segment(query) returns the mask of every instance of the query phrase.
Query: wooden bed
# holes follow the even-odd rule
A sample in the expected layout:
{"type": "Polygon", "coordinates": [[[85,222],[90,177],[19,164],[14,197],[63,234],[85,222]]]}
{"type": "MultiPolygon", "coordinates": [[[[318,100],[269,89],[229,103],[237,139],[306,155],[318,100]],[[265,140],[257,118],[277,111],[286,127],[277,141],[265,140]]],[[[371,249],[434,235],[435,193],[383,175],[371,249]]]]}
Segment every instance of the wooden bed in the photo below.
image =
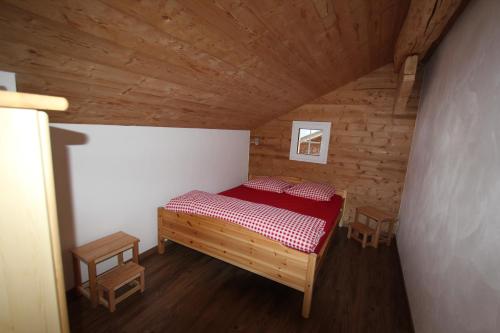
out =
{"type": "MultiPolygon", "coordinates": [[[[336,194],[344,198],[343,206],[319,253],[312,253],[308,254],[288,247],[257,233],[231,222],[215,218],[185,213],[178,213],[166,210],[162,207],[158,207],[158,252],[162,255],[165,251],[165,241],[170,240],[201,252],[300,291],[304,293],[302,312],[304,319],[309,317],[314,284],[316,277],[336,227],[341,221],[345,210],[347,191],[337,190],[336,194]]],[[[300,183],[306,180],[292,177],[278,177],[292,183],[300,183]]]]}

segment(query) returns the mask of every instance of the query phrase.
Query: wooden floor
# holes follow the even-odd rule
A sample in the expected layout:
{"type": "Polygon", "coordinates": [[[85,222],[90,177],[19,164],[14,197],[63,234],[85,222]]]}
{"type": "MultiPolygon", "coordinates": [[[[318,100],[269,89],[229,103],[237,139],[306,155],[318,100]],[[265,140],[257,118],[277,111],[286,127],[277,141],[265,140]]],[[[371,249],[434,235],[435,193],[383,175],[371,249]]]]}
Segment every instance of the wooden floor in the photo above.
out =
{"type": "Polygon", "coordinates": [[[165,256],[151,255],[140,263],[146,267],[146,292],[130,297],[118,305],[115,313],[111,314],[103,307],[91,308],[89,301],[82,297],[70,300],[68,304],[72,332],[298,332],[413,332],[411,321],[395,245],[388,247],[361,249],[360,244],[346,240],[346,228],[337,231],[320,272],[314,293],[310,319],[303,319],[300,315],[302,296],[299,292],[176,244],[169,242],[165,256]]]}

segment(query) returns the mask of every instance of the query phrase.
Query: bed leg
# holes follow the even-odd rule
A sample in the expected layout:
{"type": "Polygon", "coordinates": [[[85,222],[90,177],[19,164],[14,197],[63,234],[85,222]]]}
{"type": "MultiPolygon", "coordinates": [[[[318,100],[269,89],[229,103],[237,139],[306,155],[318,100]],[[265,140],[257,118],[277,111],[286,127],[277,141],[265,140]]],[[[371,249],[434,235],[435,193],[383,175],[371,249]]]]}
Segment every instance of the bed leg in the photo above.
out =
{"type": "Polygon", "coordinates": [[[305,318],[309,318],[310,311],[314,286],[316,267],[317,256],[314,252],[309,255],[307,270],[306,275],[306,281],[304,291],[304,295],[302,309],[302,316],[305,318]]]}
{"type": "Polygon", "coordinates": [[[158,239],[158,247],[157,247],[159,255],[160,254],[164,254],[165,252],[165,239],[163,239],[163,238],[159,236],[158,239]]]}

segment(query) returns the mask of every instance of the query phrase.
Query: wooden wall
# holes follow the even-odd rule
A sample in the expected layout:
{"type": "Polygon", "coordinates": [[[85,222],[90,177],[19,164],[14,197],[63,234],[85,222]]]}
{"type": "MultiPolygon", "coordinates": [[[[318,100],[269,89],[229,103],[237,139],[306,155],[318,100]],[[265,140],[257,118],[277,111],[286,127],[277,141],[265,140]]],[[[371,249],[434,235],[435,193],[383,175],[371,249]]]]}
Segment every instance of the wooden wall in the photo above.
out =
{"type": "Polygon", "coordinates": [[[396,213],[399,209],[400,197],[402,192],[418,103],[418,82],[404,115],[393,115],[393,107],[397,78],[391,63],[342,87],[294,110],[253,130],[251,136],[260,138],[260,145],[251,145],[250,156],[250,174],[259,175],[285,175],[301,177],[315,181],[331,182],[340,188],[348,190],[348,221],[352,220],[355,207],[368,204],[396,213]],[[316,164],[289,160],[292,120],[319,121],[330,121],[332,125],[328,160],[327,164],[316,164]]]}

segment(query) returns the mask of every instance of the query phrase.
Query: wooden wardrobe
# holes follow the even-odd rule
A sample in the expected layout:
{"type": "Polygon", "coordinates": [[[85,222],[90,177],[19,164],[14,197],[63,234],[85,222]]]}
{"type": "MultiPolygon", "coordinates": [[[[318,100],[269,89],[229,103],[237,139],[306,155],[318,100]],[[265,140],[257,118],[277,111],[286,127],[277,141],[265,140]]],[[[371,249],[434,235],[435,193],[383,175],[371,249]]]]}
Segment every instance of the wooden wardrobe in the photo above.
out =
{"type": "MultiPolygon", "coordinates": [[[[0,332],[69,332],[56,207],[48,117],[44,112],[26,109],[0,108],[0,332]]],[[[0,106],[13,105],[6,101],[13,99],[19,103],[22,94],[0,92],[0,106]]]]}

